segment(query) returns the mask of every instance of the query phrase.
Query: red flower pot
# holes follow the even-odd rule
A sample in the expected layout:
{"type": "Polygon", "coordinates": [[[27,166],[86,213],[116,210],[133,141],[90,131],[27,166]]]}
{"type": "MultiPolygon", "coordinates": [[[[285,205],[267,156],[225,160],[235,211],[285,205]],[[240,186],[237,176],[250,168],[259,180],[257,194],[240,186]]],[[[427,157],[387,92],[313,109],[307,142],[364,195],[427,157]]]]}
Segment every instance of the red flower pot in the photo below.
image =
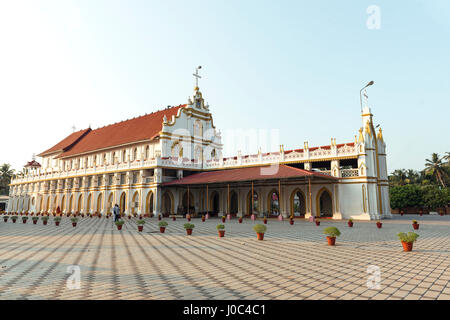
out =
{"type": "Polygon", "coordinates": [[[100,220],[101,216],[101,215],[99,215],[98,217],[100,220]]]}
{"type": "Polygon", "coordinates": [[[264,233],[257,233],[257,239],[259,240],[263,240],[264,238],[264,233]]]}
{"type": "Polygon", "coordinates": [[[221,218],[223,223],[225,223],[226,218],[223,217],[221,218]]]}
{"type": "Polygon", "coordinates": [[[335,244],[336,237],[333,237],[327,236],[328,245],[332,246],[336,245],[335,244]]]}
{"type": "Polygon", "coordinates": [[[171,220],[176,221],[176,217],[175,216],[171,218],[173,219],[171,220]]]}
{"type": "Polygon", "coordinates": [[[33,224],[37,224],[37,220],[33,220],[33,224]]]}
{"type": "Polygon", "coordinates": [[[187,235],[192,235],[192,229],[186,229],[187,235]]]}
{"type": "Polygon", "coordinates": [[[162,216],[158,215],[158,221],[162,220],[161,219],[161,217],[162,216]]]}
{"type": "Polygon", "coordinates": [[[138,231],[141,232],[143,231],[143,226],[142,225],[138,225],[138,231]]]}
{"type": "Polygon", "coordinates": [[[7,222],[8,218],[4,218],[4,222],[7,222]]]}
{"type": "Polygon", "coordinates": [[[353,227],[353,222],[348,222],[348,226],[351,227],[353,227]]]}
{"type": "Polygon", "coordinates": [[[160,233],[164,233],[165,231],[165,227],[160,227],[160,233]]]}
{"type": "Polygon", "coordinates": [[[224,237],[225,233],[225,230],[218,230],[219,237],[224,237]]]}
{"type": "Polygon", "coordinates": [[[81,214],[81,217],[84,218],[84,214],[81,214]]]}
{"type": "Polygon", "coordinates": [[[414,230],[418,230],[419,228],[419,224],[417,223],[413,223],[412,225],[414,229],[414,230]]]}
{"type": "Polygon", "coordinates": [[[12,219],[13,223],[16,223],[16,219],[12,219]]]}
{"type": "Polygon", "coordinates": [[[188,221],[191,221],[191,218],[187,218],[188,221]]]}
{"type": "Polygon", "coordinates": [[[294,224],[294,220],[290,219],[292,220],[289,220],[290,225],[293,225],[294,224]]]}
{"type": "Polygon", "coordinates": [[[43,225],[47,225],[47,222],[49,221],[44,220],[43,223],[43,225]]]}
{"type": "Polygon", "coordinates": [[[25,218],[23,221],[23,224],[26,224],[27,220],[25,218]]]}
{"type": "Polygon", "coordinates": [[[117,229],[120,230],[122,229],[122,225],[117,225],[117,229]]]}
{"type": "Polygon", "coordinates": [[[130,214],[128,217],[129,221],[131,218],[130,214]]]}
{"type": "Polygon", "coordinates": [[[413,242],[403,242],[402,240],[402,244],[404,251],[412,251],[413,246],[413,242]]]}
{"type": "Polygon", "coordinates": [[[239,223],[242,223],[243,219],[241,218],[238,219],[239,223]]]}
{"type": "Polygon", "coordinates": [[[316,226],[320,226],[320,221],[315,221],[316,226]]]}
{"type": "Polygon", "coordinates": [[[206,219],[204,218],[206,217],[202,217],[201,221],[202,219],[202,222],[205,222],[206,219]]]}
{"type": "Polygon", "coordinates": [[[58,226],[59,226],[60,222],[59,221],[55,221],[55,225],[58,226]]]}
{"type": "Polygon", "coordinates": [[[76,224],[75,222],[71,224],[73,225],[71,226],[76,227],[77,223],[76,224]]]}
{"type": "Polygon", "coordinates": [[[264,224],[267,224],[267,219],[264,219],[263,223],[264,221],[264,224]]]}
{"type": "Polygon", "coordinates": [[[382,223],[378,223],[377,221],[376,226],[377,224],[377,228],[382,228],[382,223]]]}

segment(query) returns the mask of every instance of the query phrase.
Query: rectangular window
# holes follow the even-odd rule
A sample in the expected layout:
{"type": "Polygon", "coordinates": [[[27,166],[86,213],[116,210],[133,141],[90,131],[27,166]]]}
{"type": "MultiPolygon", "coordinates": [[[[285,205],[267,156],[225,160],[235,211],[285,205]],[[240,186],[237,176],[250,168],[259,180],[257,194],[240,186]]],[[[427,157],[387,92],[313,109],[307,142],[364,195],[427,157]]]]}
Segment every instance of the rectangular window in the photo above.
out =
{"type": "Polygon", "coordinates": [[[120,179],[120,184],[125,184],[126,176],[126,174],[121,174],[120,179]]]}
{"type": "Polygon", "coordinates": [[[134,184],[138,182],[138,173],[133,173],[133,182],[134,184]]]}
{"type": "Polygon", "coordinates": [[[113,183],[114,175],[109,175],[108,178],[109,179],[108,183],[109,185],[113,185],[113,183]]]}
{"type": "Polygon", "coordinates": [[[103,178],[104,177],[100,176],[98,178],[98,186],[102,186],[103,182],[103,178]]]}

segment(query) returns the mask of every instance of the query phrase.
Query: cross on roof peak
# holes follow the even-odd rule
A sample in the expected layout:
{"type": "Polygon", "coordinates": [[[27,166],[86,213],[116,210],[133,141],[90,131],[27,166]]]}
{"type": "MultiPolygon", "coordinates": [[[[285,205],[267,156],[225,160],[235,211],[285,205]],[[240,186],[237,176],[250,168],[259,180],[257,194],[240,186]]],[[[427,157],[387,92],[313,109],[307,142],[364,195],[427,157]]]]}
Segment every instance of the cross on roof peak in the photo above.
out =
{"type": "Polygon", "coordinates": [[[200,77],[201,79],[201,77],[198,73],[198,71],[203,67],[199,66],[196,69],[194,74],[192,75],[195,77],[196,87],[195,85],[195,90],[198,90],[198,81],[200,77]]]}

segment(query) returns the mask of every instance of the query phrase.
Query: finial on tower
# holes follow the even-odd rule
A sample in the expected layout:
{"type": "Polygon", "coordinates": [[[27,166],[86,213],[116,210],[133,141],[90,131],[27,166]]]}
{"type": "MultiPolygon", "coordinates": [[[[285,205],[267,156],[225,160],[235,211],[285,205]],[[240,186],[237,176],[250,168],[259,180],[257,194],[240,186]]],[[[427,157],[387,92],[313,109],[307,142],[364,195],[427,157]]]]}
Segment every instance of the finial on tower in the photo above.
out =
{"type": "Polygon", "coordinates": [[[194,74],[193,75],[195,78],[196,85],[194,90],[197,91],[199,90],[198,83],[199,78],[201,78],[201,77],[198,73],[198,71],[203,67],[199,66],[196,69],[194,74]]]}

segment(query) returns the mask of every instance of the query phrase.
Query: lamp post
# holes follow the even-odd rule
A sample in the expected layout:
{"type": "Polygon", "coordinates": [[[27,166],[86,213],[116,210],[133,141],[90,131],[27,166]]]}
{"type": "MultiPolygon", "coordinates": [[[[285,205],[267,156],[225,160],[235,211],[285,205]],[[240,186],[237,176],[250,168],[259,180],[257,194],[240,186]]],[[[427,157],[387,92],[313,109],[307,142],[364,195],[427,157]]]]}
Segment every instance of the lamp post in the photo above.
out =
{"type": "Polygon", "coordinates": [[[362,114],[362,98],[361,94],[364,89],[374,84],[374,81],[370,81],[367,85],[360,90],[360,100],[361,112],[362,114]]]}

